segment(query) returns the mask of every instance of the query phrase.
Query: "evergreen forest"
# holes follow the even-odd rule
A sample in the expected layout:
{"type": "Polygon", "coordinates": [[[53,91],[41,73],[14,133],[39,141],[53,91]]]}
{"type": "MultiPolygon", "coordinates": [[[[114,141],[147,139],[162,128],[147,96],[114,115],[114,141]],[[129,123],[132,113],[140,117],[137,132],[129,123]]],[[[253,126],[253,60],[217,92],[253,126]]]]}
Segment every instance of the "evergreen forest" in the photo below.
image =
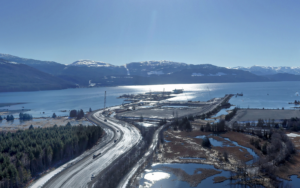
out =
{"type": "Polygon", "coordinates": [[[0,187],[24,187],[32,178],[45,170],[74,158],[82,153],[96,144],[99,139],[102,135],[102,129],[98,126],[71,126],[69,123],[65,126],[56,126],[49,128],[33,128],[32,126],[26,130],[20,130],[14,133],[9,132],[5,133],[4,132],[0,133],[0,187]]]}

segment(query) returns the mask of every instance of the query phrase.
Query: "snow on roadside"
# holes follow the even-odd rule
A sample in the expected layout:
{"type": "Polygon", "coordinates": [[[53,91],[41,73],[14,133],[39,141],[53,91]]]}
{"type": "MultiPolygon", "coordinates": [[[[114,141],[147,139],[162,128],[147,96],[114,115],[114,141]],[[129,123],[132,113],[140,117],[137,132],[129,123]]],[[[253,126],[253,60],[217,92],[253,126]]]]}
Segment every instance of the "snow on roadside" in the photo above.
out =
{"type": "Polygon", "coordinates": [[[288,137],[300,137],[300,135],[298,134],[292,133],[287,134],[288,137]]]}

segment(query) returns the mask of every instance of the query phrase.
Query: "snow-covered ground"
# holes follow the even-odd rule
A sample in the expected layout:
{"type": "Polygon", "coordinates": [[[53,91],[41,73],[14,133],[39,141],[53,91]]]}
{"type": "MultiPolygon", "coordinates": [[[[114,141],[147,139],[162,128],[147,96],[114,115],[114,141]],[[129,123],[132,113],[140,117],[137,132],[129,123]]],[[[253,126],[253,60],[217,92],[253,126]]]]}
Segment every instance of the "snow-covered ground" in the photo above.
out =
{"type": "Polygon", "coordinates": [[[288,137],[300,137],[300,135],[298,134],[292,133],[287,134],[288,137]]]}
{"type": "Polygon", "coordinates": [[[157,126],[157,123],[143,122],[138,122],[138,124],[143,126],[146,127],[152,127],[153,125],[153,127],[157,126]]]}

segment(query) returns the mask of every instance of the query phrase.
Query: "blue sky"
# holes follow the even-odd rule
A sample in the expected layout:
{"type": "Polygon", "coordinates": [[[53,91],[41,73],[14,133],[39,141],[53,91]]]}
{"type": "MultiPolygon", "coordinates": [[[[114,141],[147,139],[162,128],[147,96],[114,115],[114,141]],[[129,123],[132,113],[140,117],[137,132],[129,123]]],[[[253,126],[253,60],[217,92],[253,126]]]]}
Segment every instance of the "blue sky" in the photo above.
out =
{"type": "Polygon", "coordinates": [[[6,53],[22,57],[44,60],[52,60],[61,63],[68,64],[80,59],[90,59],[118,65],[136,61],[157,60],[169,60],[194,64],[200,64],[207,63],[225,67],[261,65],[270,66],[300,66],[300,26],[299,22],[300,14],[300,1],[264,0],[84,0],[0,0],[0,53],[6,53]]]}

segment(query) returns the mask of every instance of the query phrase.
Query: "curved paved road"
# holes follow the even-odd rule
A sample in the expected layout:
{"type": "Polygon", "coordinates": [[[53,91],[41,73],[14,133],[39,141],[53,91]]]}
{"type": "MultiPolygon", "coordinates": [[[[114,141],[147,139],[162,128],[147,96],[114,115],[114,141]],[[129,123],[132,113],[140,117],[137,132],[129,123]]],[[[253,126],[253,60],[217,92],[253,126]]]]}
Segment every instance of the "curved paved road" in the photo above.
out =
{"type": "Polygon", "coordinates": [[[81,156],[72,161],[71,161],[59,168],[57,168],[61,170],[57,172],[52,172],[41,178],[36,183],[31,186],[33,188],[43,187],[48,188],[57,187],[55,188],[64,187],[70,187],[74,188],[78,187],[88,187],[88,184],[91,180],[91,176],[99,174],[103,170],[122,154],[127,151],[133,146],[138,143],[141,138],[140,132],[134,127],[124,122],[116,120],[117,119],[111,117],[107,118],[107,122],[104,122],[105,117],[102,115],[102,111],[98,111],[90,115],[89,119],[103,128],[106,133],[106,138],[90,151],[84,153],[84,156],[81,156]],[[92,157],[94,153],[98,153],[101,152],[100,156],[94,159],[92,157]],[[114,142],[115,139],[118,142],[114,142]]]}

